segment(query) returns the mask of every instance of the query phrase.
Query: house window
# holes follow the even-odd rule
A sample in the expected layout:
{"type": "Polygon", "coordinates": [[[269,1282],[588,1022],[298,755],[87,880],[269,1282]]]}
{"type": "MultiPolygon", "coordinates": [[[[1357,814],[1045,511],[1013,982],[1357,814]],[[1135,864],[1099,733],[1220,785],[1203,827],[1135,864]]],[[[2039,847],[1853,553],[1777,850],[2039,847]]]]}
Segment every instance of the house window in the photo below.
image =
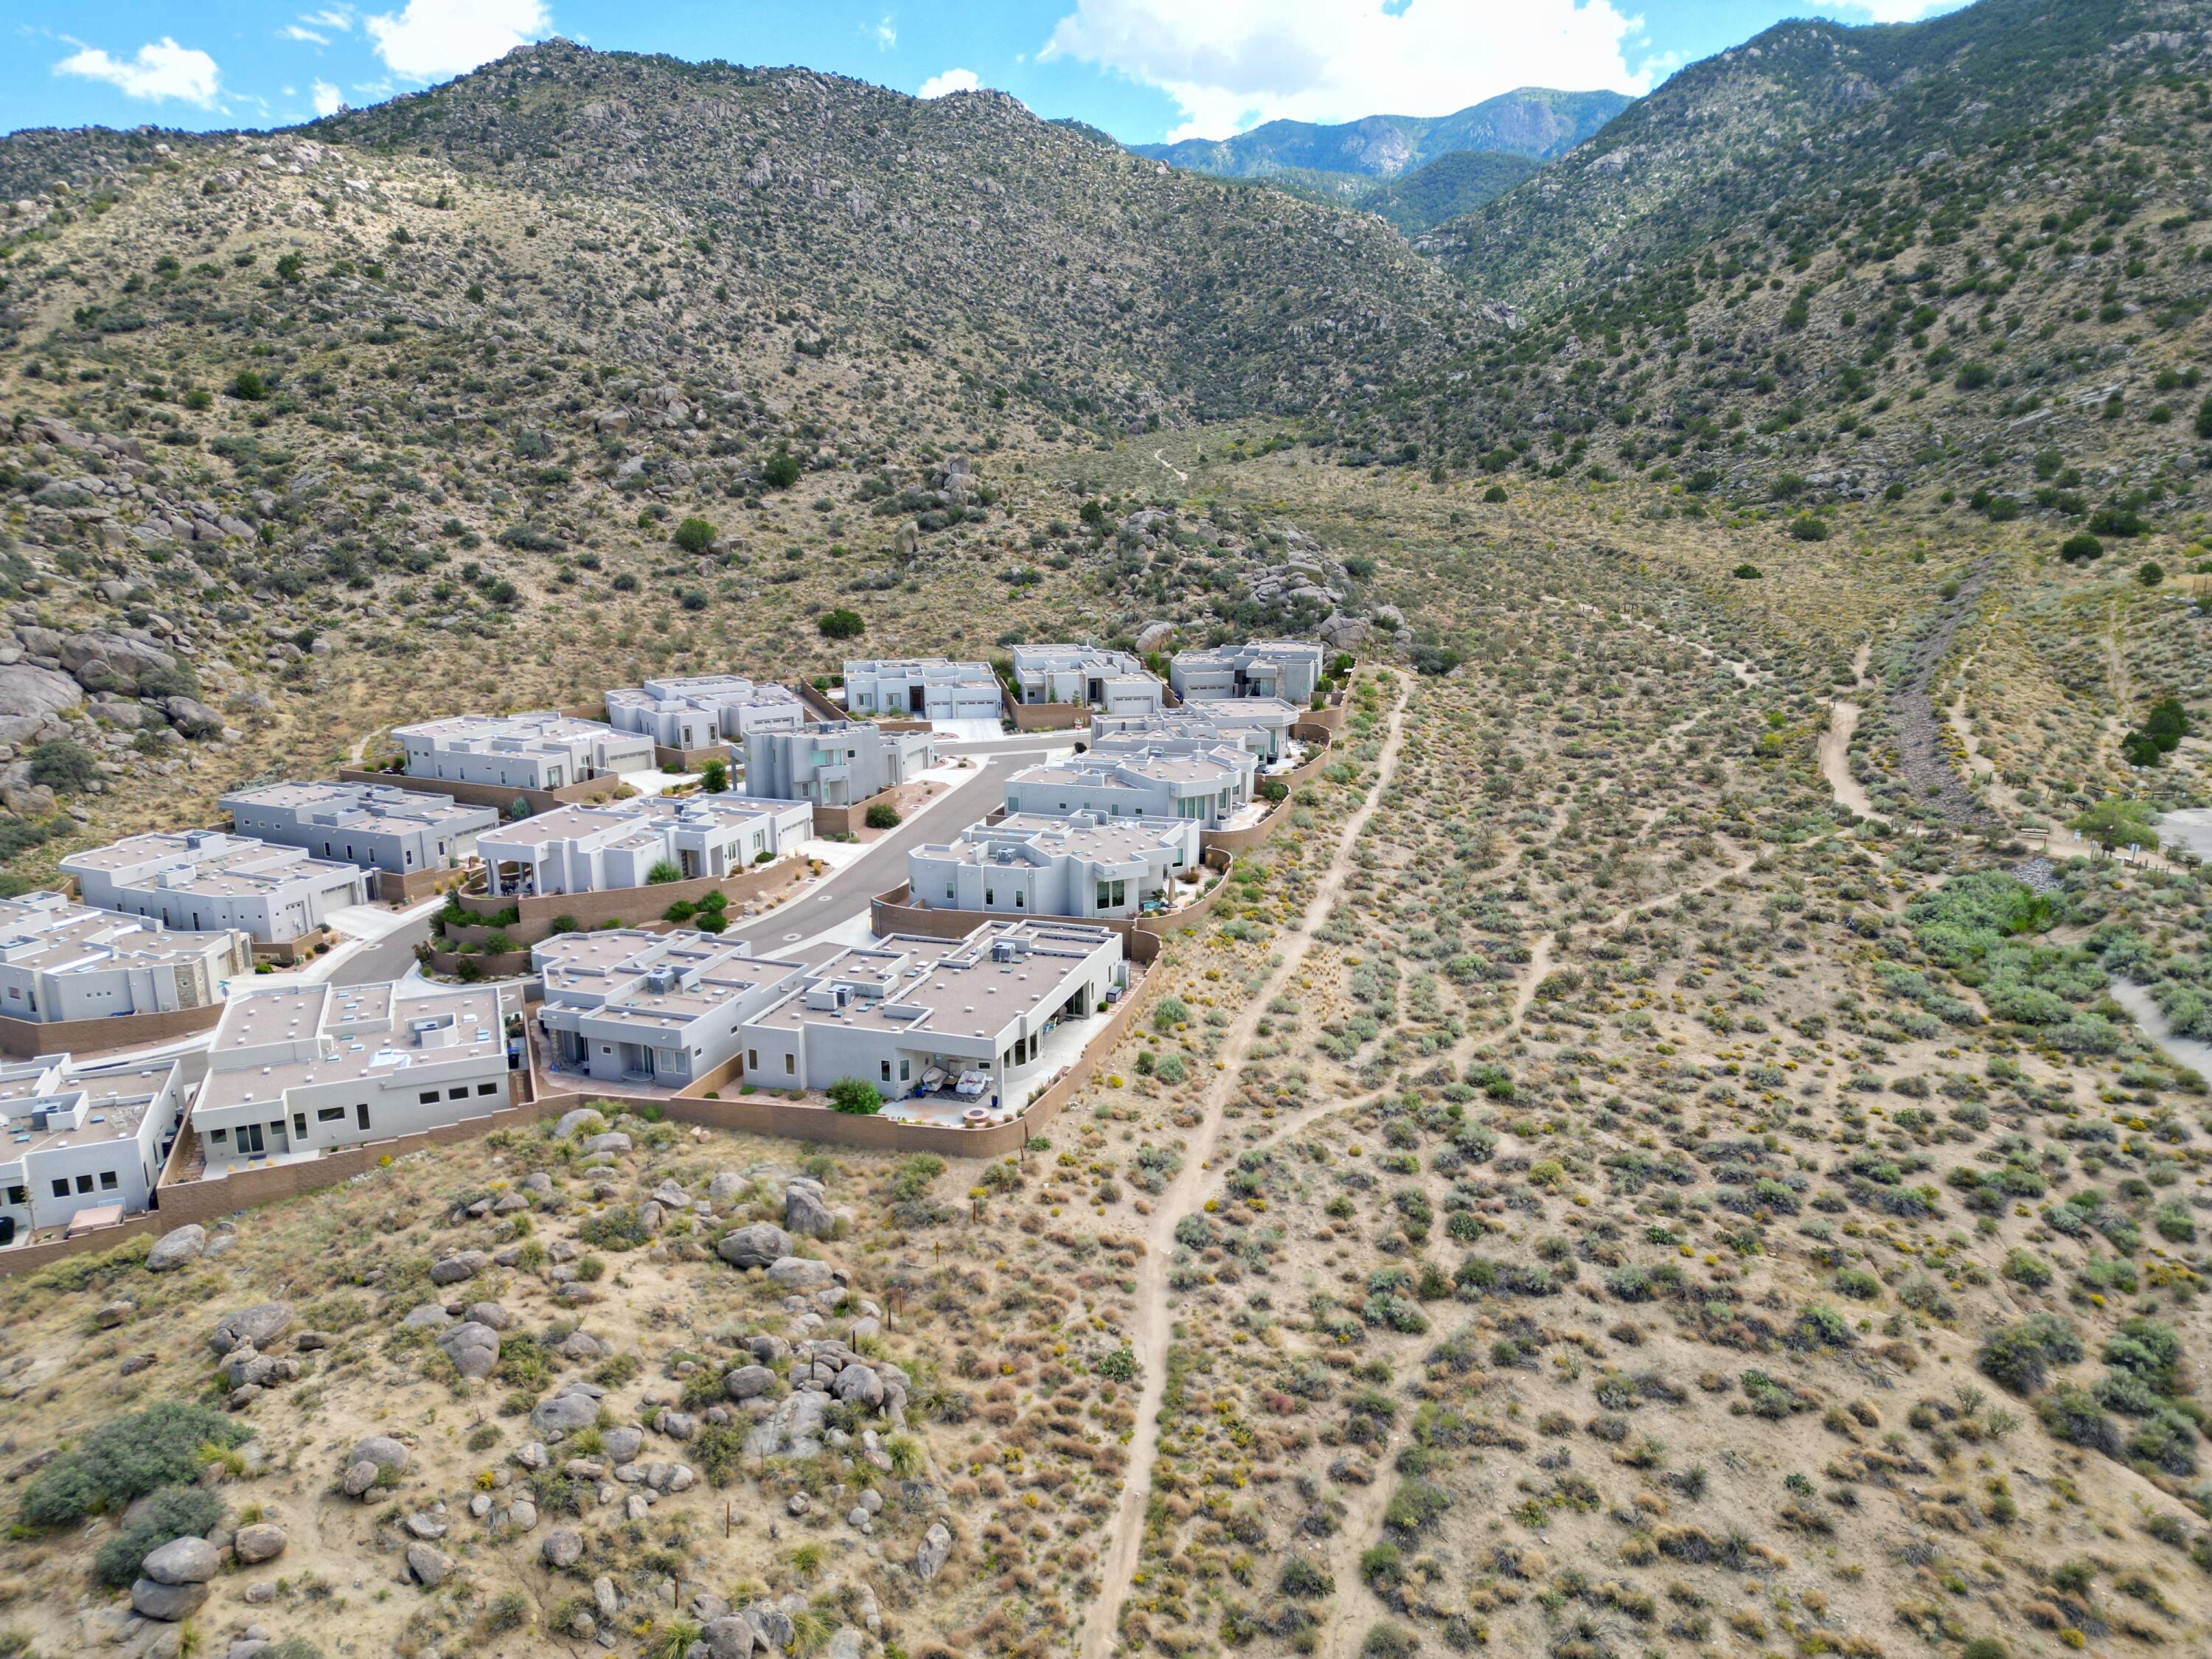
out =
{"type": "Polygon", "coordinates": [[[437,1103],[440,1098],[439,1091],[434,1090],[421,1092],[418,1096],[418,1103],[428,1104],[437,1103]]]}
{"type": "Polygon", "coordinates": [[[317,1122],[321,1123],[342,1123],[346,1115],[345,1109],[340,1106],[319,1109],[317,1114],[317,1122]]]}
{"type": "Polygon", "coordinates": [[[484,1083],[477,1085],[476,1093],[480,1097],[495,1095],[498,1086],[495,1083],[484,1083]]]}
{"type": "Polygon", "coordinates": [[[102,1190],[112,1191],[119,1189],[119,1180],[115,1171],[102,1171],[100,1176],[100,1185],[102,1190]]]}
{"type": "Polygon", "coordinates": [[[70,1195],[70,1187],[66,1178],[58,1178],[52,1182],[53,1195],[58,1198],[65,1198],[70,1195]]]}
{"type": "Polygon", "coordinates": [[[910,1060],[902,1058],[898,1063],[899,1081],[903,1082],[910,1081],[910,1060]]]}
{"type": "Polygon", "coordinates": [[[465,1085],[447,1090],[447,1097],[448,1100],[465,1100],[469,1095],[469,1089],[465,1085]]]}
{"type": "Polygon", "coordinates": [[[307,1119],[304,1112],[295,1112],[293,1115],[293,1133],[295,1137],[305,1137],[307,1132],[307,1119]]]}
{"type": "Polygon", "coordinates": [[[27,1189],[25,1186],[16,1185],[8,1188],[8,1201],[9,1205],[19,1206],[27,1204],[27,1189]]]}
{"type": "Polygon", "coordinates": [[[744,1065],[746,1070],[757,1070],[758,1066],[757,1051],[747,1049],[744,1065]]]}
{"type": "Polygon", "coordinates": [[[880,1073],[880,1081],[890,1082],[891,1076],[891,1063],[888,1059],[879,1062],[880,1073]]]}
{"type": "Polygon", "coordinates": [[[94,1189],[94,1176],[89,1173],[76,1176],[76,1190],[78,1194],[91,1194],[94,1189]]]}
{"type": "Polygon", "coordinates": [[[210,1135],[210,1141],[219,1144],[225,1143],[228,1139],[228,1129],[219,1127],[212,1130],[210,1135]]]}
{"type": "Polygon", "coordinates": [[[365,1103],[361,1103],[356,1105],[357,1127],[362,1131],[367,1131],[370,1126],[368,1105],[365,1103]]]}
{"type": "Polygon", "coordinates": [[[796,1066],[794,1054],[787,1053],[783,1056],[785,1071],[787,1075],[795,1075],[796,1066]]]}
{"type": "Polygon", "coordinates": [[[948,902],[954,901],[957,896],[954,884],[948,882],[945,890],[945,897],[948,902]]]}

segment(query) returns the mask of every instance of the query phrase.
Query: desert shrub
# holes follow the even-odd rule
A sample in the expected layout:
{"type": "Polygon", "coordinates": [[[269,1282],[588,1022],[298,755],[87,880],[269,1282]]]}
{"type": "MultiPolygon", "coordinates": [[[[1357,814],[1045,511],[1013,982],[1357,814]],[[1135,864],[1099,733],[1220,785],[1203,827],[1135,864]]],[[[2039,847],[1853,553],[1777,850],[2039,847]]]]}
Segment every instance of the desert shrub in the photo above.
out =
{"type": "Polygon", "coordinates": [[[103,1424],[36,1474],[23,1494],[22,1517],[33,1527],[56,1526],[118,1507],[163,1486],[183,1485],[197,1477],[204,1446],[229,1449],[252,1437],[252,1431],[228,1415],[204,1406],[172,1401],[103,1424]]]}
{"type": "Polygon", "coordinates": [[[857,637],[865,630],[865,621],[859,614],[848,608],[839,607],[823,614],[817,620],[817,629],[823,636],[834,640],[848,640],[857,637]]]}
{"type": "Polygon", "coordinates": [[[679,524],[672,538],[674,544],[682,550],[695,555],[703,554],[710,549],[716,538],[716,528],[708,520],[696,516],[685,519],[679,524]]]}
{"type": "Polygon", "coordinates": [[[100,1583],[116,1588],[126,1587],[138,1577],[141,1562],[149,1553],[179,1537],[204,1537],[222,1517],[224,1505],[217,1493],[205,1488],[174,1485],[160,1487],[148,1496],[138,1513],[102,1542],[94,1556],[94,1574],[100,1583]]]}
{"type": "Polygon", "coordinates": [[[1363,1641],[1360,1651],[1363,1659],[1410,1659],[1419,1650],[1418,1638],[1406,1630],[1388,1622],[1379,1622],[1370,1628],[1363,1641]]]}
{"type": "Polygon", "coordinates": [[[2118,1428],[2088,1391],[2072,1384],[2060,1384],[2039,1402],[2037,1412],[2045,1428],[2054,1437],[2111,1455],[2118,1454],[2121,1443],[2118,1428]]]}
{"type": "Polygon", "coordinates": [[[867,807],[865,817],[866,827],[874,830],[886,830],[896,827],[902,820],[896,807],[888,802],[878,802],[867,807]]]}
{"type": "Polygon", "coordinates": [[[2014,1393],[2027,1394],[2042,1386],[2049,1366],[2078,1362],[2084,1352],[2080,1338],[2070,1325],[2051,1315],[2035,1315],[2019,1325],[1999,1328],[1985,1338],[1978,1355],[1978,1364],[1984,1374],[2014,1393]]]}
{"type": "Polygon", "coordinates": [[[1279,1583],[1281,1592],[1295,1597],[1318,1598],[1333,1595],[1335,1588],[1334,1577],[1327,1570],[1303,1556],[1293,1554],[1285,1559],[1279,1583]]]}

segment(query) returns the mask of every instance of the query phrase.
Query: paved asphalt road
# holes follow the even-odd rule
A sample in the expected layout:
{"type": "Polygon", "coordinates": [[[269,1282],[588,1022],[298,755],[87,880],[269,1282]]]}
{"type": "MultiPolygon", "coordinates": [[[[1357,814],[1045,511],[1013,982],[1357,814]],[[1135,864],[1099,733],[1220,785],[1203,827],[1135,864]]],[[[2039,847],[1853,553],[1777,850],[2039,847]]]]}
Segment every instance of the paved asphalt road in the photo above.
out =
{"type": "MultiPolygon", "coordinates": [[[[814,893],[743,926],[731,927],[726,936],[748,939],[758,955],[770,955],[793,932],[811,939],[865,911],[872,897],[906,879],[906,854],[912,848],[930,842],[947,842],[1003,804],[1005,779],[1051,749],[1068,747],[1074,738],[1069,733],[991,744],[950,743],[940,746],[940,757],[963,755],[991,757],[972,775],[956,787],[954,801],[937,803],[871,846],[865,857],[831,877],[814,893]]],[[[428,938],[427,915],[349,958],[332,974],[332,982],[349,985],[388,981],[405,975],[414,962],[416,946],[428,938]]]]}

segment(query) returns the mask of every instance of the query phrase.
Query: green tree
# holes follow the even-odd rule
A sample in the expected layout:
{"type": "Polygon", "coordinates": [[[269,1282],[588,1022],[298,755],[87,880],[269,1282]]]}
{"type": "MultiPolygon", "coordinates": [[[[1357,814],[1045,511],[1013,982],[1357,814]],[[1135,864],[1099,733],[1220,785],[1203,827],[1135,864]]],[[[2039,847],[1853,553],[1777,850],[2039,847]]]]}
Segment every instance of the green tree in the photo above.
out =
{"type": "Polygon", "coordinates": [[[2197,437],[2212,441],[2212,393],[2208,393],[2200,404],[2195,416],[2195,431],[2197,437]]]}
{"type": "Polygon", "coordinates": [[[702,769],[701,786],[702,792],[709,793],[719,793],[727,790],[729,781],[727,769],[722,761],[710,759],[702,769]]]}
{"type": "Polygon", "coordinates": [[[27,757],[32,781],[63,793],[76,793],[87,787],[98,778],[98,761],[91,751],[66,738],[45,740],[33,748],[27,757]]]}
{"type": "Polygon", "coordinates": [[[871,1115],[879,1112],[884,1098],[875,1085],[861,1079],[846,1078],[833,1082],[826,1091],[833,1109],[844,1115],[871,1115]]]}
{"type": "Polygon", "coordinates": [[[693,516],[685,519],[679,524],[672,538],[676,546],[687,553],[700,555],[708,552],[717,538],[716,528],[710,521],[702,517],[693,516]]]}
{"type": "Polygon", "coordinates": [[[780,443],[763,465],[763,476],[765,482],[773,489],[787,489],[797,482],[801,471],[801,464],[790,452],[787,444],[780,443]]]}
{"type": "Polygon", "coordinates": [[[2148,803],[2136,799],[2114,797],[2096,805],[2071,820],[2069,828],[2108,853],[2121,847],[2155,848],[2159,839],[2154,825],[2155,811],[2148,803]]]}
{"type": "Polygon", "coordinates": [[[280,257],[276,262],[274,269],[279,280],[287,283],[297,283],[304,274],[304,258],[297,252],[289,252],[280,257]]]}
{"type": "Polygon", "coordinates": [[[256,402],[267,399],[270,390],[270,384],[256,371],[247,369],[239,371],[234,378],[230,389],[233,396],[240,400],[256,402]]]}
{"type": "Polygon", "coordinates": [[[817,619],[817,627],[822,635],[835,640],[848,640],[860,636],[865,630],[865,620],[856,612],[848,608],[839,607],[825,613],[817,619]]]}

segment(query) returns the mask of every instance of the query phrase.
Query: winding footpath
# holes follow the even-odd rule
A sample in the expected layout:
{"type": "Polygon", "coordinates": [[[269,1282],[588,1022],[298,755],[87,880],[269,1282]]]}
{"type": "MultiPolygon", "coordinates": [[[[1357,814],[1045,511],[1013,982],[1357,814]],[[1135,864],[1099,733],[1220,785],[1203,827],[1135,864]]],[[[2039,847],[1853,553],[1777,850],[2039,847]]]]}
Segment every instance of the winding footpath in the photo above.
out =
{"type": "Polygon", "coordinates": [[[1119,1501],[1101,1558],[1101,1588],[1085,1615],[1079,1650],[1082,1659],[1108,1659],[1115,1649],[1119,1620],[1139,1564],[1158,1443],[1158,1419],[1164,1391],[1169,1327],[1167,1276],[1176,1223],[1200,1206],[1210,1164],[1222,1136],[1225,1101],[1236,1085],[1268,1001],[1289,982],[1310,953],[1316,933],[1342,895],[1361,836],[1382,803],[1394,774],[1402,744],[1405,696],[1401,682],[1370,792],[1348,822],[1309,904],[1297,937],[1231,1027],[1200,1108],[1204,1120],[1177,1175],[1154,1209],[1139,1268],[1135,1322],[1129,1342],[1143,1369],[1136,1423],[1119,1501]]]}

